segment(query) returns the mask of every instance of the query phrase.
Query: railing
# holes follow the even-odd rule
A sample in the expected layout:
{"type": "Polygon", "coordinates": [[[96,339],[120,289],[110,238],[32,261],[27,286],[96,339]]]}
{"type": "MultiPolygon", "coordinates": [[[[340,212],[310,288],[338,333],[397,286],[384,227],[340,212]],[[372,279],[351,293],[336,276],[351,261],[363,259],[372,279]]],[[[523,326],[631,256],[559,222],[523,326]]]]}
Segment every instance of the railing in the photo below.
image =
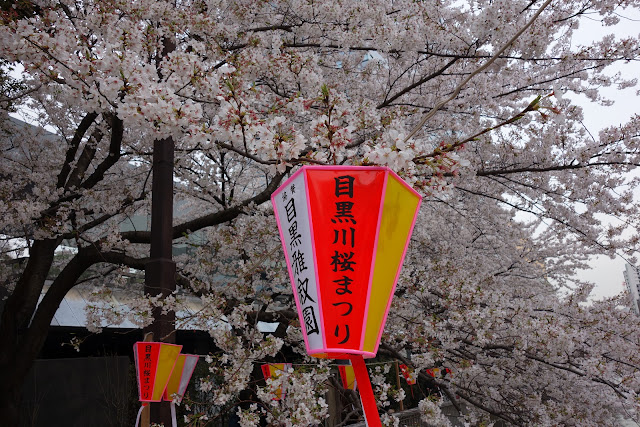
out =
{"type": "MultiPolygon", "coordinates": [[[[400,412],[397,412],[393,414],[400,419],[400,427],[433,427],[433,425],[427,423],[422,420],[418,407],[400,412]]],[[[442,411],[447,417],[453,426],[460,426],[464,425],[460,421],[459,414],[453,405],[449,404],[441,406],[442,411]]],[[[363,421],[359,423],[349,425],[349,427],[367,427],[363,421]]]]}
{"type": "MultiPolygon", "coordinates": [[[[400,419],[400,426],[405,427],[431,427],[430,425],[422,421],[418,408],[414,408],[393,414],[400,419]]],[[[350,425],[350,427],[366,427],[366,423],[363,422],[359,423],[350,425]]]]}

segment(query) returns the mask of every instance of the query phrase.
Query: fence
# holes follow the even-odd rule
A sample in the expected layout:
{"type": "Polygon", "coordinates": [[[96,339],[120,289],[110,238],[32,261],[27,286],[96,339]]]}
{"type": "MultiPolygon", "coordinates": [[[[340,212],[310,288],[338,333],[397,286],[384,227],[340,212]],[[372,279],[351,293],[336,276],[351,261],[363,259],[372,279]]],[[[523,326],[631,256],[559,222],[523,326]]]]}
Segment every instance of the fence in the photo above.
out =
{"type": "MultiPolygon", "coordinates": [[[[418,408],[413,408],[405,411],[395,413],[394,415],[400,419],[400,427],[432,427],[432,425],[425,422],[422,419],[418,408]]],[[[462,426],[457,417],[458,413],[454,407],[450,404],[443,407],[442,408],[444,414],[446,415],[453,426],[462,426]]],[[[367,427],[363,421],[359,423],[350,425],[349,427],[367,427]]]]}

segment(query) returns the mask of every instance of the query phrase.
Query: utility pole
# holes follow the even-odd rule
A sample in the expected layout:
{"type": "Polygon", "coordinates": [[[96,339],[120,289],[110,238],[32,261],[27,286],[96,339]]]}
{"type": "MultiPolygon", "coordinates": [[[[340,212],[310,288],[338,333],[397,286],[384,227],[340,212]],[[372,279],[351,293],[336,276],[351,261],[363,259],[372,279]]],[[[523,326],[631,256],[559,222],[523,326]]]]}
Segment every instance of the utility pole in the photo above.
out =
{"type": "MultiPolygon", "coordinates": [[[[172,258],[173,224],[173,179],[175,142],[171,136],[166,138],[154,140],[152,167],[153,172],[152,185],[151,230],[150,247],[150,258],[145,267],[145,282],[144,291],[145,295],[166,297],[172,294],[176,288],[175,276],[176,272],[176,265],[172,258]]],[[[162,315],[162,308],[153,308],[152,315],[154,320],[152,324],[145,328],[144,332],[152,332],[156,342],[175,343],[175,314],[172,310],[162,315]]],[[[168,426],[172,425],[170,402],[150,403],[151,422],[168,426]]],[[[174,39],[165,36],[162,41],[163,47],[161,54],[161,60],[176,48],[174,39]]],[[[159,76],[162,80],[162,73],[158,69],[159,76]]]]}
{"type": "MultiPolygon", "coordinates": [[[[154,141],[152,193],[151,226],[150,258],[145,267],[145,280],[144,293],[153,296],[160,296],[164,298],[172,294],[176,288],[175,276],[176,270],[176,263],[172,260],[173,184],[174,146],[174,139],[169,137],[154,141]]],[[[161,308],[154,308],[152,312],[154,320],[152,324],[145,328],[145,332],[152,332],[155,340],[167,343],[175,343],[175,314],[172,310],[163,315],[161,308]]],[[[169,401],[159,403],[151,403],[151,422],[170,426],[172,422],[169,401]]]]}

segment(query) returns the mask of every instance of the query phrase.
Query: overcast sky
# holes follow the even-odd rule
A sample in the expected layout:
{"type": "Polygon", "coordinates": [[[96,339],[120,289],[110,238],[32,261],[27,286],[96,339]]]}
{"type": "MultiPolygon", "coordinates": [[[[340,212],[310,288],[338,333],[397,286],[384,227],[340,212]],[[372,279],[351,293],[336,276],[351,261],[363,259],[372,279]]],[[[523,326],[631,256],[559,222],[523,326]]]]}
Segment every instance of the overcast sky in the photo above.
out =
{"type": "MultiPolygon", "coordinates": [[[[629,88],[619,92],[614,88],[603,88],[602,92],[606,97],[615,101],[613,106],[606,107],[596,106],[587,102],[585,97],[569,97],[575,102],[583,106],[585,117],[584,123],[588,130],[596,137],[600,129],[608,126],[622,124],[635,114],[640,114],[640,98],[637,93],[640,88],[640,84],[634,88],[629,88]]],[[[594,298],[600,298],[614,295],[624,290],[624,282],[623,273],[625,261],[619,257],[613,260],[606,257],[599,257],[591,262],[593,268],[581,272],[579,277],[595,283],[594,298]]],[[[630,36],[637,36],[640,32],[640,11],[634,10],[621,13],[621,22],[614,28],[601,26],[599,22],[583,18],[578,34],[574,39],[577,44],[586,44],[595,38],[600,38],[604,35],[614,33],[617,37],[630,36]]],[[[611,68],[610,73],[621,72],[625,77],[640,78],[640,61],[627,63],[611,68]]]]}

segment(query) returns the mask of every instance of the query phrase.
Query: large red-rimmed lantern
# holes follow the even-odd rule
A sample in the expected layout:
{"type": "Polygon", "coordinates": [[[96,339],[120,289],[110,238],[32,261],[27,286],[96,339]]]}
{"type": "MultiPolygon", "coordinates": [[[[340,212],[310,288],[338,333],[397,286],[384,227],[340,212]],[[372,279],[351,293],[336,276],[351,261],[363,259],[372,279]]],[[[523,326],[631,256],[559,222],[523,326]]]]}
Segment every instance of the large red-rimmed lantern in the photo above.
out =
{"type": "MultiPolygon", "coordinates": [[[[363,359],[375,356],[422,197],[392,171],[384,167],[332,166],[303,166],[272,195],[273,203],[307,351],[310,356],[325,358],[350,358],[356,372],[366,371],[363,359]]],[[[362,393],[367,386],[359,376],[358,380],[362,393]]],[[[367,375],[366,382],[371,389],[367,375]]]]}

